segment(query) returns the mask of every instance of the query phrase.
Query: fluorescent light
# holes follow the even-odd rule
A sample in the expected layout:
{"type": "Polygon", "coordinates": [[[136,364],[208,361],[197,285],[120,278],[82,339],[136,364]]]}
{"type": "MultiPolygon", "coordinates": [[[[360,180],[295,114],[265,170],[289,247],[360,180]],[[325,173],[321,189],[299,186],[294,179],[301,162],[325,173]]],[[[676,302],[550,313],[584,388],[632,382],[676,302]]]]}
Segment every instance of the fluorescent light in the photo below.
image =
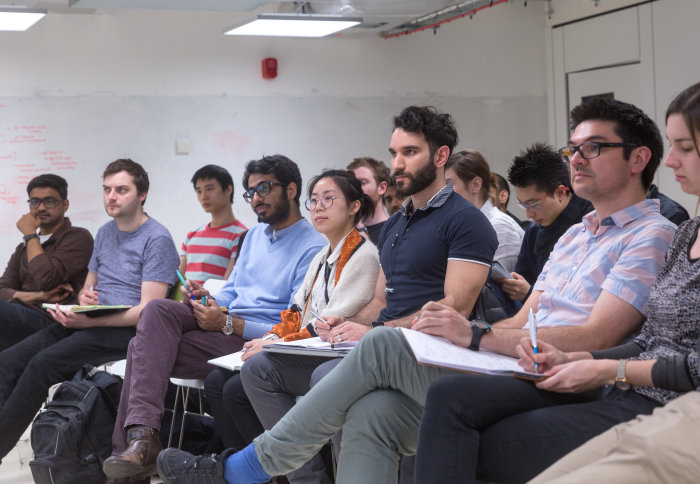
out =
{"type": "Polygon", "coordinates": [[[15,8],[0,8],[0,30],[7,31],[25,31],[46,15],[46,10],[15,8]]]}
{"type": "Polygon", "coordinates": [[[225,32],[225,35],[246,35],[269,36],[308,37],[324,37],[357,25],[362,22],[362,18],[353,18],[338,16],[302,14],[294,15],[268,14],[261,14],[254,20],[225,32]]]}

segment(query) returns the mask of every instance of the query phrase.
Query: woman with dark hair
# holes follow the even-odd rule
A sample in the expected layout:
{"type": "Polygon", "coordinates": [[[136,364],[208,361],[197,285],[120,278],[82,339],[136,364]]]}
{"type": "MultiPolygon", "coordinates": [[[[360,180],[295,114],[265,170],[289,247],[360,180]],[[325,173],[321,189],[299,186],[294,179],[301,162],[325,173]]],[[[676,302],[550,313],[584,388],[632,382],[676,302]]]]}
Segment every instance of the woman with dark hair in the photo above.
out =
{"type": "MultiPolygon", "coordinates": [[[[242,448],[258,435],[271,426],[294,404],[296,397],[308,391],[313,370],[329,359],[325,358],[261,353],[262,347],[278,340],[290,341],[316,336],[314,313],[324,316],[337,315],[348,318],[360,311],[372,298],[379,268],[378,251],[372,243],[362,237],[355,227],[357,222],[371,212],[373,205],[352,172],[345,170],[327,170],[311,180],[305,205],[310,212],[312,225],[329,240],[329,244],[318,253],[311,263],[303,283],[294,298],[295,305],[280,314],[283,320],[261,338],[245,343],[244,366],[265,364],[265,372],[275,372],[275,378],[270,378],[268,384],[275,385],[274,392],[267,389],[252,392],[250,401],[243,388],[240,374],[221,369],[213,370],[206,379],[205,390],[218,431],[226,447],[242,448]],[[254,396],[263,395],[259,406],[254,396]]],[[[309,465],[295,472],[301,479],[310,472],[321,480],[326,473],[324,466],[312,460],[309,465]]]]}
{"type": "Polygon", "coordinates": [[[524,233],[523,229],[510,217],[496,208],[489,198],[489,192],[491,172],[488,164],[483,156],[477,150],[465,150],[452,154],[445,165],[445,178],[452,186],[455,192],[472,203],[484,213],[495,230],[498,240],[498,247],[493,259],[500,262],[509,273],[513,271],[519,254],[524,233]]]}

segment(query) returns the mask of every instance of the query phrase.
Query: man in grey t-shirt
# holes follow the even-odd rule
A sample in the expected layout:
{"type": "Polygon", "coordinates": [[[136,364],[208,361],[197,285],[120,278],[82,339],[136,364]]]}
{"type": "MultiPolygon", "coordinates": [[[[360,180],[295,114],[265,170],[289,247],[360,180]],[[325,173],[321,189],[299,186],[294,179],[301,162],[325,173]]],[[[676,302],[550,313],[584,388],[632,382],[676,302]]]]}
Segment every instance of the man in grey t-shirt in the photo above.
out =
{"type": "Polygon", "coordinates": [[[113,219],[99,229],[91,259],[88,266],[89,272],[78,299],[80,305],[100,304],[107,305],[123,304],[133,306],[125,311],[104,316],[91,317],[70,312],[49,311],[58,323],[50,326],[0,353],[0,459],[9,452],[27,427],[45,399],[50,385],[69,379],[85,364],[99,365],[106,362],[125,358],[129,341],[134,335],[141,310],[151,300],[165,297],[170,286],[174,281],[179,259],[175,245],[167,229],[147,215],[143,209],[149,186],[147,174],[141,165],[129,159],[121,159],[109,164],[103,175],[103,194],[105,210],[113,219]]]}

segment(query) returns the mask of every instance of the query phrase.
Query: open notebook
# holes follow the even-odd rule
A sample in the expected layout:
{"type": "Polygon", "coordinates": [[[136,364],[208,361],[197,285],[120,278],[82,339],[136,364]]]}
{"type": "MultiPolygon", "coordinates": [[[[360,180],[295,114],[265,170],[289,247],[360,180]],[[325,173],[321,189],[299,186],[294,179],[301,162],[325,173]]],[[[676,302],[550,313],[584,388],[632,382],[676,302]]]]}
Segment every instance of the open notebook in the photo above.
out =
{"type": "Polygon", "coordinates": [[[512,376],[532,380],[541,380],[547,377],[540,374],[525,371],[517,364],[517,359],[507,356],[482,350],[475,351],[453,344],[445,339],[404,328],[399,328],[410,346],[419,364],[447,368],[465,372],[512,376]]]}
{"type": "MultiPolygon", "coordinates": [[[[91,317],[104,315],[116,312],[124,311],[129,309],[133,306],[127,305],[87,305],[83,306],[77,305],[59,305],[59,310],[62,312],[66,312],[83,313],[91,317]]],[[[43,303],[41,308],[55,310],[57,304],[43,303]]]]}

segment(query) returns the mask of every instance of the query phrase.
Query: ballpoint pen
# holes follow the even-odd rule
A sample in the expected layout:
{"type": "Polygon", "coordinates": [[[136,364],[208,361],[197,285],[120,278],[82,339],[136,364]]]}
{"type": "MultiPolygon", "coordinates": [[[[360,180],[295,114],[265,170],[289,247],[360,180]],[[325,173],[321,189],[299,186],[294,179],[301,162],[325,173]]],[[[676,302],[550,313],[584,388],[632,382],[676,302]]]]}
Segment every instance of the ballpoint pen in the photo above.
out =
{"type": "MultiPolygon", "coordinates": [[[[531,308],[529,309],[528,322],[529,330],[531,342],[532,347],[535,354],[539,353],[538,352],[537,343],[537,333],[536,318],[533,313],[531,308]]],[[[534,366],[535,372],[538,372],[538,363],[534,361],[534,366]]]]}
{"type": "MultiPolygon", "coordinates": [[[[187,286],[186,281],[184,277],[181,272],[177,268],[176,273],[177,275],[184,287],[187,292],[187,286]]],[[[191,295],[191,299],[194,300],[196,299],[192,293],[191,295]]]]}

